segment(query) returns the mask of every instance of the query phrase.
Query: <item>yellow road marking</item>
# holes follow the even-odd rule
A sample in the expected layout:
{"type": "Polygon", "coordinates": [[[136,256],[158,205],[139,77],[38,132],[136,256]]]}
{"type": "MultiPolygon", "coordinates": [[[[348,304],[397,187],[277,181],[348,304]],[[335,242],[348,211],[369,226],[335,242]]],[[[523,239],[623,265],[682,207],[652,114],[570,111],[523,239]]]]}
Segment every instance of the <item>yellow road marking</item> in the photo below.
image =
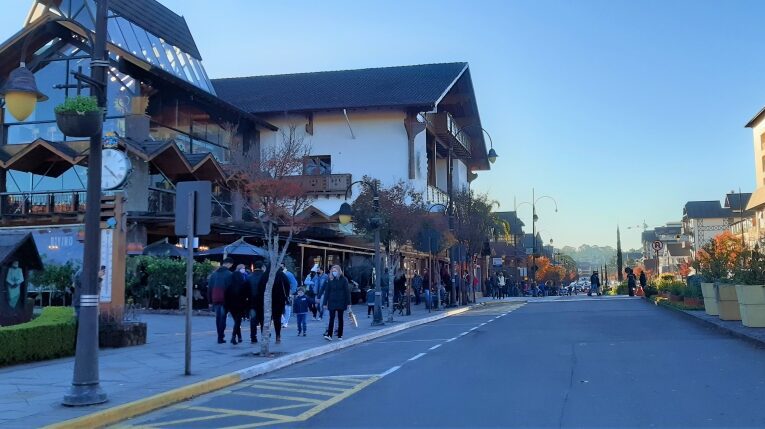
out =
{"type": "Polygon", "coordinates": [[[345,381],[337,380],[315,379],[306,379],[305,382],[308,383],[316,383],[333,385],[342,386],[348,388],[350,388],[358,384],[360,382],[357,380],[351,380],[345,381]]]}
{"type": "MultiPolygon", "coordinates": [[[[279,381],[264,380],[259,383],[253,385],[252,387],[255,387],[259,385],[276,386],[280,386],[294,388],[313,388],[322,389],[330,393],[334,392],[339,393],[347,389],[339,387],[319,386],[307,386],[304,384],[291,383],[279,381]]],[[[352,386],[348,386],[348,388],[352,386]]]]}
{"type": "Polygon", "coordinates": [[[333,396],[337,393],[330,393],[323,391],[312,390],[302,389],[295,389],[287,387],[272,386],[262,385],[254,385],[250,388],[256,389],[273,390],[286,391],[294,393],[300,393],[320,395],[327,396],[333,396]]]}
{"type": "Polygon", "coordinates": [[[259,412],[257,411],[249,411],[219,408],[199,406],[193,406],[188,408],[189,410],[213,412],[223,414],[230,416],[245,416],[258,417],[276,420],[292,419],[294,417],[279,414],[259,412]]]}
{"type": "Polygon", "coordinates": [[[244,396],[264,398],[277,399],[288,400],[298,402],[313,404],[319,404],[324,401],[317,399],[306,398],[300,397],[293,397],[278,395],[256,393],[239,391],[235,391],[230,393],[234,394],[244,396]]]}
{"type": "Polygon", "coordinates": [[[330,399],[315,407],[303,413],[296,417],[296,421],[305,421],[319,413],[358,392],[380,379],[382,377],[376,376],[363,382],[352,389],[350,389],[343,393],[330,399]]]}

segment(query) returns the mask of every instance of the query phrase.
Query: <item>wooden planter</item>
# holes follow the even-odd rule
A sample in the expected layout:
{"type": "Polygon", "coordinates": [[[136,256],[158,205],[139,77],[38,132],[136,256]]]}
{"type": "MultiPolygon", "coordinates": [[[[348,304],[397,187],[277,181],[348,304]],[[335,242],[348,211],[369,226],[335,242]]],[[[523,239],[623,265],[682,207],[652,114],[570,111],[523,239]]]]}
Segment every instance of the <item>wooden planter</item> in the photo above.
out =
{"type": "Polygon", "coordinates": [[[705,312],[709,315],[715,316],[719,315],[719,308],[717,303],[716,292],[714,283],[701,283],[705,312]]]}
{"type": "Polygon", "coordinates": [[[684,297],[683,301],[686,306],[691,307],[701,307],[703,304],[703,300],[699,298],[695,297],[684,297]]]}
{"type": "Polygon", "coordinates": [[[722,320],[741,320],[740,310],[736,290],[736,286],[731,284],[717,284],[718,294],[718,302],[719,318],[722,320]]]}
{"type": "Polygon", "coordinates": [[[681,302],[683,301],[683,297],[681,295],[677,295],[671,294],[669,297],[670,302],[681,302]]]}
{"type": "Polygon", "coordinates": [[[735,285],[738,299],[740,313],[742,324],[748,327],[765,327],[765,285],[735,285]]]}
{"type": "Polygon", "coordinates": [[[101,325],[99,331],[99,346],[106,348],[118,348],[145,344],[147,335],[147,327],[146,323],[140,322],[125,322],[121,323],[111,323],[101,325]]]}
{"type": "Polygon", "coordinates": [[[64,135],[72,137],[91,137],[100,134],[102,130],[103,120],[103,116],[102,112],[88,112],[81,114],[75,112],[71,113],[68,112],[64,113],[55,113],[56,121],[59,128],[64,135]]]}

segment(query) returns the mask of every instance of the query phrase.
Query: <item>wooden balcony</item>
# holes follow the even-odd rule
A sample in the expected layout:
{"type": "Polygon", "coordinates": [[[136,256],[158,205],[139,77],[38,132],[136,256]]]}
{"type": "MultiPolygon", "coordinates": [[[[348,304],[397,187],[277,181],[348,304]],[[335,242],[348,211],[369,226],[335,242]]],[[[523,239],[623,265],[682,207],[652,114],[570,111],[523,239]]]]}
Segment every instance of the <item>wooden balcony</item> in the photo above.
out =
{"type": "Polygon", "coordinates": [[[352,174],[324,174],[322,175],[302,175],[285,177],[283,180],[287,180],[293,182],[298,183],[302,186],[313,196],[322,196],[320,195],[333,196],[344,195],[348,186],[352,183],[352,174]]]}
{"type": "Polygon", "coordinates": [[[42,217],[71,217],[75,219],[84,215],[86,207],[86,192],[82,190],[64,190],[52,192],[32,192],[0,193],[0,218],[3,224],[23,222],[34,222],[42,217]]]}
{"type": "Polygon", "coordinates": [[[427,127],[445,144],[452,147],[454,156],[458,158],[470,158],[472,154],[471,142],[469,136],[466,132],[460,132],[461,127],[449,112],[440,112],[440,113],[428,115],[427,127]]]}

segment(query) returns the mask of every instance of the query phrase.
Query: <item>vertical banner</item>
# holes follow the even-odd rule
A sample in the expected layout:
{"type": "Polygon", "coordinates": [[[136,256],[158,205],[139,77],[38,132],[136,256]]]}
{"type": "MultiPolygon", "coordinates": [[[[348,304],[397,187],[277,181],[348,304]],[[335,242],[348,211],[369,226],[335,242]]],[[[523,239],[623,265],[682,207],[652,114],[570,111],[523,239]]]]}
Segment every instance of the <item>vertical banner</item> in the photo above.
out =
{"type": "Polygon", "coordinates": [[[101,283],[100,302],[112,302],[112,273],[113,241],[113,236],[114,230],[108,229],[101,229],[101,242],[100,257],[101,265],[106,266],[105,275],[101,283]]]}

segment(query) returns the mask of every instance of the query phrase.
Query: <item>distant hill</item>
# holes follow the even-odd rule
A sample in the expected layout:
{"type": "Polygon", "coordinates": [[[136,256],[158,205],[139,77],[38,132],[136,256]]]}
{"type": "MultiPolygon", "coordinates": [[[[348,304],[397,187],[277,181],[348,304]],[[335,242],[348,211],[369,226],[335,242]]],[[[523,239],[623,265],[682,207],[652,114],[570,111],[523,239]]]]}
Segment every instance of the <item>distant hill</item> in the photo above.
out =
{"type": "MultiPolygon", "coordinates": [[[[560,249],[561,253],[571,256],[581,268],[592,266],[599,266],[605,263],[612,266],[616,266],[616,249],[611,246],[601,246],[584,244],[576,248],[567,245],[560,249]]],[[[635,249],[629,250],[623,249],[625,264],[627,264],[629,254],[638,254],[639,256],[640,251],[635,249]]]]}

